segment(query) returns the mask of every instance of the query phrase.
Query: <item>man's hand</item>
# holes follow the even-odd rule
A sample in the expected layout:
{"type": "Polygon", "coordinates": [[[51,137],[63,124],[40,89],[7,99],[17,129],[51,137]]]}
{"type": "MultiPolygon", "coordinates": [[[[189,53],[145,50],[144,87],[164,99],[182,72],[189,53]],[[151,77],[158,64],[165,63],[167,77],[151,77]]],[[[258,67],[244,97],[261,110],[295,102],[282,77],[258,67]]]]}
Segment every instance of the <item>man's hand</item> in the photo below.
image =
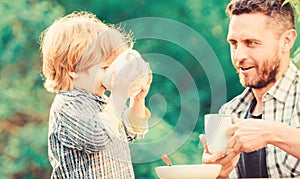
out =
{"type": "Polygon", "coordinates": [[[240,155],[240,153],[237,153],[233,151],[225,150],[226,149],[217,152],[215,153],[210,153],[208,150],[207,143],[205,135],[201,134],[200,135],[199,137],[204,147],[204,151],[202,157],[202,162],[205,164],[218,164],[222,165],[222,168],[218,178],[227,178],[233,169],[234,169],[238,162],[240,155]]]}
{"type": "Polygon", "coordinates": [[[277,131],[274,128],[274,122],[270,121],[255,119],[249,119],[241,120],[235,116],[233,118],[233,123],[232,127],[227,130],[226,134],[233,137],[228,141],[227,146],[229,148],[233,149],[233,151],[238,152],[252,152],[265,147],[270,139],[273,131],[277,131]]]}

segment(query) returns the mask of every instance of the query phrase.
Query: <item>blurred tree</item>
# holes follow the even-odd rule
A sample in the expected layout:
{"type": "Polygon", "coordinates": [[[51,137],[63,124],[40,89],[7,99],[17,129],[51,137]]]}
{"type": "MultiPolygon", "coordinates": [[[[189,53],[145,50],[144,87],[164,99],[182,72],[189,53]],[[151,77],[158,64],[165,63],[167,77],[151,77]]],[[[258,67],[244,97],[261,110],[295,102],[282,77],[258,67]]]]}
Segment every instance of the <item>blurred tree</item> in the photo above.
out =
{"type": "Polygon", "coordinates": [[[0,22],[0,59],[0,70],[1,76],[0,80],[1,86],[1,93],[0,98],[2,103],[0,105],[0,118],[10,118],[17,112],[31,114],[44,115],[46,107],[49,107],[42,103],[49,103],[49,98],[46,92],[42,89],[42,82],[40,74],[41,62],[39,55],[39,46],[38,42],[40,33],[56,18],[64,13],[63,8],[50,2],[29,0],[22,0],[14,2],[3,0],[0,3],[0,16],[4,18],[0,22]]]}
{"type": "MultiPolygon", "coordinates": [[[[0,148],[0,178],[49,178],[51,170],[47,155],[48,112],[54,95],[44,91],[42,78],[40,74],[41,62],[39,55],[39,34],[57,18],[73,11],[84,10],[95,13],[100,19],[107,23],[124,25],[125,21],[143,17],[159,17],[175,21],[189,27],[197,32],[209,45],[215,53],[222,68],[226,80],[223,88],[219,88],[218,95],[222,96],[229,100],[243,89],[239,83],[237,75],[231,63],[228,45],[226,41],[228,19],[225,14],[227,1],[213,0],[209,1],[187,0],[160,1],[138,0],[112,0],[108,1],[102,0],[87,1],[79,0],[20,0],[16,1],[0,0],[0,51],[0,148]]],[[[149,93],[149,101],[163,97],[158,103],[149,102],[154,117],[150,121],[150,129],[148,135],[139,143],[145,143],[158,140],[174,130],[179,121],[180,110],[184,109],[193,114],[192,102],[199,100],[200,109],[195,126],[186,140],[170,154],[172,161],[177,164],[201,163],[201,156],[202,150],[199,146],[198,134],[203,133],[203,115],[210,112],[212,99],[210,82],[206,71],[189,51],[178,44],[163,40],[155,39],[138,39],[135,46],[142,54],[155,53],[165,55],[177,61],[188,71],[196,85],[198,92],[198,100],[192,90],[183,88],[183,91],[179,91],[175,83],[169,79],[158,74],[154,74],[153,84],[149,93]],[[185,104],[179,96],[184,95],[189,103],[185,104]],[[159,103],[164,101],[166,105],[159,103]]],[[[154,161],[142,163],[133,163],[137,179],[150,178],[157,178],[155,171],[155,166],[166,165],[159,159],[154,161]]],[[[171,36],[178,36],[184,40],[189,34],[183,33],[178,35],[176,31],[165,27],[156,27],[158,31],[171,36]]],[[[134,27],[133,35],[137,37],[143,33],[149,33],[150,29],[143,27],[134,27]]],[[[157,63],[152,63],[151,70],[160,72],[172,67],[161,65],[157,63]]],[[[180,126],[181,128],[176,132],[179,137],[188,126],[180,126]]],[[[201,49],[200,45],[190,39],[190,46],[201,49]]],[[[294,58],[296,62],[300,59],[300,54],[296,50],[294,58]]],[[[181,83],[185,82],[184,77],[178,76],[177,80],[181,83]]],[[[294,50],[298,47],[300,38],[297,38],[294,50]]],[[[152,155],[151,151],[146,152],[138,155],[152,155]]],[[[212,80],[218,81],[219,76],[215,75],[212,80]]],[[[190,120],[191,116],[187,116],[182,120],[190,120]]],[[[149,61],[154,61],[153,57],[145,59],[149,61]]],[[[178,69],[169,69],[170,70],[179,73],[178,69]]],[[[154,150],[164,146],[157,146],[154,150]]],[[[211,71],[217,70],[212,68],[211,71]]]]}
{"type": "Polygon", "coordinates": [[[0,60],[0,138],[0,178],[49,178],[50,172],[49,162],[47,156],[47,138],[48,112],[53,95],[46,92],[43,88],[40,72],[39,42],[39,34],[56,18],[64,13],[64,9],[56,3],[52,2],[33,0],[20,0],[16,1],[0,0],[0,60]]]}
{"type": "MultiPolygon", "coordinates": [[[[300,45],[300,40],[299,35],[296,41],[296,44],[293,49],[294,53],[292,54],[292,58],[294,62],[297,66],[299,69],[300,67],[300,50],[299,43],[300,45]]],[[[297,30],[299,25],[300,19],[300,15],[299,17],[300,11],[300,4],[299,0],[285,0],[283,4],[287,3],[291,3],[293,6],[296,13],[296,22],[297,22],[296,26],[297,30]]]]}

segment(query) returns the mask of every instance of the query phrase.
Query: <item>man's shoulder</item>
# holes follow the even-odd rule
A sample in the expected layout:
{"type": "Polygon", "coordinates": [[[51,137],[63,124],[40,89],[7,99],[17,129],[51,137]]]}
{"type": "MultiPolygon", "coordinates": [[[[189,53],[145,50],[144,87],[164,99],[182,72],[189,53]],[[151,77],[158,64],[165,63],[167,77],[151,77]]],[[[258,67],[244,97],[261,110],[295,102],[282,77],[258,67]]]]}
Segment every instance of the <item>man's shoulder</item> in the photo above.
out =
{"type": "Polygon", "coordinates": [[[246,88],[242,93],[236,96],[226,103],[221,107],[219,113],[231,113],[236,112],[240,110],[244,110],[246,106],[248,106],[251,102],[253,100],[254,96],[252,92],[251,88],[246,88]]]}
{"type": "Polygon", "coordinates": [[[299,81],[300,79],[300,69],[292,62],[291,61],[288,69],[285,75],[286,76],[289,78],[293,79],[295,81],[299,81]]]}
{"type": "Polygon", "coordinates": [[[286,91],[287,94],[290,90],[288,90],[296,86],[300,86],[300,71],[294,63],[290,62],[289,68],[286,71],[279,80],[277,80],[273,87],[268,91],[272,94],[272,92],[276,91],[279,89],[285,89],[282,91],[286,91]]]}

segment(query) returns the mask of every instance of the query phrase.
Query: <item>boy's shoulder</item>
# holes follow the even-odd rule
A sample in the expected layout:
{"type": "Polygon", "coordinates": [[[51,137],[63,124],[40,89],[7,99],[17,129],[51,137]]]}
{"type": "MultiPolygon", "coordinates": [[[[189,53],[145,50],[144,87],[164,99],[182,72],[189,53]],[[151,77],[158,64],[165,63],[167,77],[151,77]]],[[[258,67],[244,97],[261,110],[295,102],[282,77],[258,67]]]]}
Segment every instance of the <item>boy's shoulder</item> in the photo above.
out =
{"type": "Polygon", "coordinates": [[[54,108],[57,110],[78,110],[80,111],[86,109],[88,105],[89,106],[96,102],[95,101],[83,93],[81,93],[76,90],[71,90],[67,91],[59,91],[55,97],[53,102],[52,104],[52,108],[54,108]]]}

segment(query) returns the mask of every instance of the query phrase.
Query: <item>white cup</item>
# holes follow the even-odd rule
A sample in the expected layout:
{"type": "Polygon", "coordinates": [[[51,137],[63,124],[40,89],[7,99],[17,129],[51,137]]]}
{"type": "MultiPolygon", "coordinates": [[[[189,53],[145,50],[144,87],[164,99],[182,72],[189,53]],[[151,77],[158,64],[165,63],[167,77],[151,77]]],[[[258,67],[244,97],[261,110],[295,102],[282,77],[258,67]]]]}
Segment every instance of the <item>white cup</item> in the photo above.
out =
{"type": "Polygon", "coordinates": [[[230,137],[226,135],[226,131],[232,124],[232,119],[231,115],[221,114],[207,114],[203,117],[205,117],[205,133],[209,152],[214,153],[223,149],[226,149],[227,141],[228,141],[230,137]]]}
{"type": "Polygon", "coordinates": [[[141,86],[148,82],[148,75],[150,71],[149,67],[143,59],[138,51],[131,49],[127,49],[118,56],[112,63],[105,74],[102,80],[102,84],[106,87],[107,90],[111,90],[110,87],[110,83],[111,77],[113,72],[116,72],[116,74],[129,63],[135,64],[137,67],[137,72],[139,73],[137,77],[133,82],[129,90],[134,92],[128,92],[131,93],[133,97],[134,96],[140,92],[141,88],[141,86]]]}

